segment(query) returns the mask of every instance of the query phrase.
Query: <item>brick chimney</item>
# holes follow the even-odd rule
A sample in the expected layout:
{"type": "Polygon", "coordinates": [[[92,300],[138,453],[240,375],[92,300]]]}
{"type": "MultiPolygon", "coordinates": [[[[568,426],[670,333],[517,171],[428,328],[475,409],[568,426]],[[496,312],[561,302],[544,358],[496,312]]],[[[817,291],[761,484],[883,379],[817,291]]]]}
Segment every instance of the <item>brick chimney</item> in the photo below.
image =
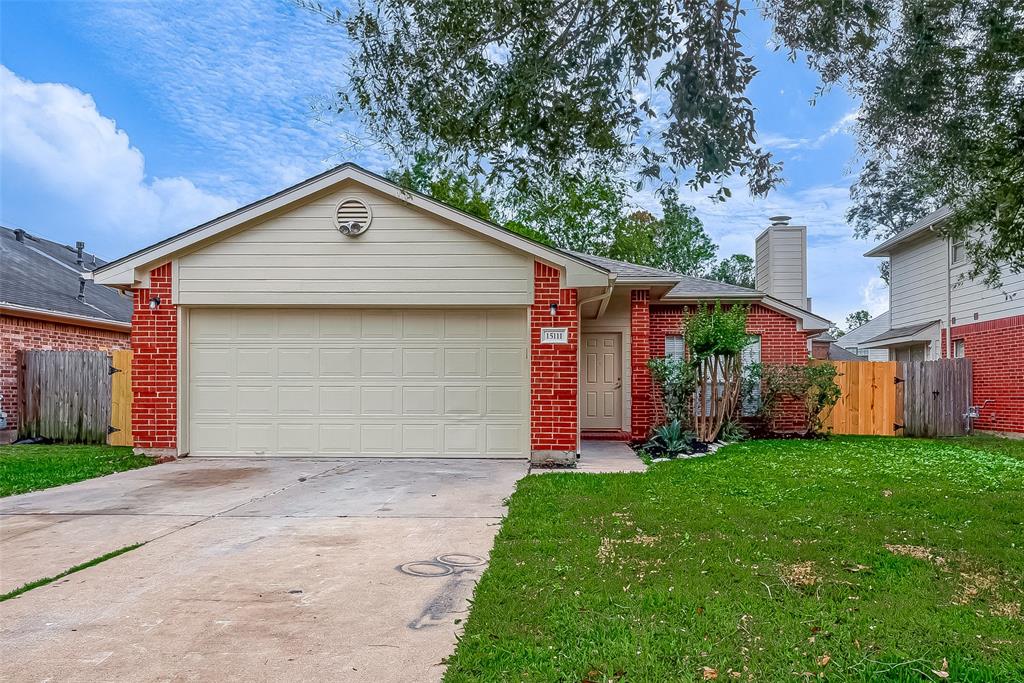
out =
{"type": "Polygon", "coordinates": [[[770,218],[771,225],[756,238],[755,259],[756,288],[773,297],[803,309],[811,310],[811,302],[807,295],[807,226],[795,226],[789,224],[790,216],[774,216],[770,218]]]}

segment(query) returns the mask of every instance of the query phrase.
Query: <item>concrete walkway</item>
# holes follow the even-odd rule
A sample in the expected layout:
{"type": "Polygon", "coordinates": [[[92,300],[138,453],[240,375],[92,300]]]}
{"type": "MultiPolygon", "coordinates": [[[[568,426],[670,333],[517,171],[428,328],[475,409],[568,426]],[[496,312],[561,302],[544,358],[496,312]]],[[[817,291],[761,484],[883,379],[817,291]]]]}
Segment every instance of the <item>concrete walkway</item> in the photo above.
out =
{"type": "Polygon", "coordinates": [[[102,681],[115,680],[431,681],[440,679],[473,588],[484,567],[504,511],[503,502],[527,468],[522,461],[394,460],[189,459],[0,500],[0,593],[138,541],[146,545],[0,605],[0,680],[102,681]]]}
{"type": "Polygon", "coordinates": [[[608,441],[584,440],[581,445],[580,455],[575,468],[532,468],[531,473],[575,472],[586,473],[611,473],[644,472],[648,468],[645,464],[633,451],[628,445],[622,442],[608,441]]]}

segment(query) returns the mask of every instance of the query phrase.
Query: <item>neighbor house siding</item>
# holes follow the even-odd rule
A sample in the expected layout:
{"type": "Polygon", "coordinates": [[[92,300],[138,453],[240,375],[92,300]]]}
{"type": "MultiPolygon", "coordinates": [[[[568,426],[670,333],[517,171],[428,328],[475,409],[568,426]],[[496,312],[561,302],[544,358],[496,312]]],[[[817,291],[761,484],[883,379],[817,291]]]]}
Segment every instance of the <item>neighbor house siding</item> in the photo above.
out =
{"type": "Polygon", "coordinates": [[[218,241],[202,246],[178,259],[176,289],[178,302],[184,305],[489,305],[529,305],[533,300],[533,259],[504,246],[375,192],[350,184],[218,241]],[[334,226],[334,211],[339,200],[354,196],[369,205],[373,219],[367,232],[355,238],[344,237],[334,226]]]}
{"type": "Polygon", "coordinates": [[[132,430],[135,448],[173,450],[177,444],[177,311],[172,296],[172,263],[166,263],[150,271],[150,287],[134,290],[134,306],[131,338],[133,351],[132,368],[133,397],[132,412],[132,430]],[[149,308],[151,297],[160,297],[160,302],[156,309],[149,308]]]}
{"type": "MultiPolygon", "coordinates": [[[[746,328],[749,334],[761,335],[761,362],[767,364],[802,365],[808,363],[807,334],[798,328],[797,320],[758,304],[753,304],[749,310],[746,328]]],[[[691,306],[652,306],[650,312],[650,347],[654,356],[663,355],[666,335],[679,334],[686,316],[697,310],[691,306]]],[[[806,412],[799,400],[783,399],[772,427],[775,431],[786,432],[804,431],[807,424],[806,412]]],[[[665,419],[661,412],[661,403],[657,388],[652,386],[650,392],[651,399],[657,411],[653,421],[665,419]]]]}
{"type": "Polygon", "coordinates": [[[929,235],[894,250],[890,257],[891,274],[890,278],[891,326],[895,328],[937,320],[946,321],[947,263],[947,249],[945,241],[929,235]]]}
{"type": "Polygon", "coordinates": [[[954,326],[951,335],[953,341],[962,340],[964,344],[964,356],[972,360],[972,403],[981,407],[980,418],[974,421],[974,428],[979,430],[1010,433],[1024,433],[1024,356],[1021,352],[1024,347],[1024,314],[985,322],[954,326]]]}
{"type": "Polygon", "coordinates": [[[534,453],[559,452],[575,452],[578,448],[578,393],[579,373],[578,362],[579,320],[577,304],[577,290],[560,288],[561,277],[558,269],[538,261],[534,267],[534,301],[530,309],[531,371],[531,449],[534,453]],[[541,329],[546,327],[565,327],[568,332],[568,344],[540,344],[541,329]],[[552,302],[558,305],[556,317],[549,314],[552,302]]]}
{"type": "Polygon", "coordinates": [[[3,315],[0,318],[0,393],[2,397],[2,410],[7,413],[8,428],[17,428],[20,419],[18,366],[16,353],[20,350],[43,350],[52,351],[125,349],[130,347],[129,333],[92,328],[76,325],[3,315]]]}
{"type": "Polygon", "coordinates": [[[999,287],[988,287],[983,282],[968,278],[966,274],[969,270],[968,264],[959,264],[954,266],[951,272],[953,324],[971,324],[977,322],[984,322],[1001,318],[1024,315],[1024,272],[1012,273],[1008,267],[1001,268],[1001,281],[999,287]]]}

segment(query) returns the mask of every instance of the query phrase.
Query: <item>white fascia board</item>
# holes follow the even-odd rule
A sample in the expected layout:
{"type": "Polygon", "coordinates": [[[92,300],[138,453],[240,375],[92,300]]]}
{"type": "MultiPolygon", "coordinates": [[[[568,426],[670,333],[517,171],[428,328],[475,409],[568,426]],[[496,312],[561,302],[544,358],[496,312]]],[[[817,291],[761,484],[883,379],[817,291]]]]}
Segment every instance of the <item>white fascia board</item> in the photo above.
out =
{"type": "Polygon", "coordinates": [[[395,184],[350,163],[339,167],[254,203],[98,268],[93,274],[94,281],[100,284],[125,287],[135,286],[154,264],[172,259],[178,254],[226,232],[274,212],[279,211],[347,180],[353,180],[381,193],[473,231],[564,270],[566,287],[609,286],[609,271],[553,248],[538,243],[395,184]]]}

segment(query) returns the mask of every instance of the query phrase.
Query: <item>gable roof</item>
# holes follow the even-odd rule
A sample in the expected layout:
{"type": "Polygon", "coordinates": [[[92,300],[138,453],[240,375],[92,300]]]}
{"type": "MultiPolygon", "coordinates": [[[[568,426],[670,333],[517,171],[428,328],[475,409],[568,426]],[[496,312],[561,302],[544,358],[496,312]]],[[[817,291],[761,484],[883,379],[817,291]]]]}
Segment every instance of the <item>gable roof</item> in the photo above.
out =
{"type": "Polygon", "coordinates": [[[567,287],[607,286],[612,278],[608,270],[565,251],[546,246],[493,223],[483,220],[415,191],[408,189],[352,163],[348,162],[286,189],[104,265],[93,272],[95,281],[114,286],[129,287],[143,281],[149,269],[174,258],[178,254],[214,241],[228,231],[240,229],[272,212],[287,209],[318,193],[328,191],[343,182],[351,180],[500,243],[565,269],[567,287]]]}
{"type": "Polygon", "coordinates": [[[78,299],[81,271],[103,266],[104,262],[88,252],[83,252],[83,264],[78,266],[76,249],[22,231],[0,226],[0,307],[14,314],[45,313],[77,319],[86,325],[90,322],[109,323],[126,329],[132,314],[132,298],[106,286],[86,281],[83,302],[78,299]]]}
{"type": "Polygon", "coordinates": [[[860,345],[867,347],[890,346],[905,343],[930,339],[932,330],[941,324],[939,320],[925,322],[891,329],[865,341],[860,345]]]}
{"type": "Polygon", "coordinates": [[[882,257],[889,256],[893,248],[923,233],[950,216],[954,212],[948,207],[944,206],[930,213],[917,221],[908,228],[901,231],[866,252],[863,256],[870,257],[882,257]]]}
{"type": "Polygon", "coordinates": [[[890,315],[889,311],[885,311],[862,325],[851,330],[837,340],[836,343],[843,348],[849,348],[859,346],[860,343],[865,341],[886,331],[890,328],[890,315]]]}
{"type": "Polygon", "coordinates": [[[670,271],[631,263],[576,251],[563,250],[576,257],[598,266],[616,275],[617,282],[621,283],[632,282],[660,282],[669,283],[678,281],[681,276],[670,271]]]}

